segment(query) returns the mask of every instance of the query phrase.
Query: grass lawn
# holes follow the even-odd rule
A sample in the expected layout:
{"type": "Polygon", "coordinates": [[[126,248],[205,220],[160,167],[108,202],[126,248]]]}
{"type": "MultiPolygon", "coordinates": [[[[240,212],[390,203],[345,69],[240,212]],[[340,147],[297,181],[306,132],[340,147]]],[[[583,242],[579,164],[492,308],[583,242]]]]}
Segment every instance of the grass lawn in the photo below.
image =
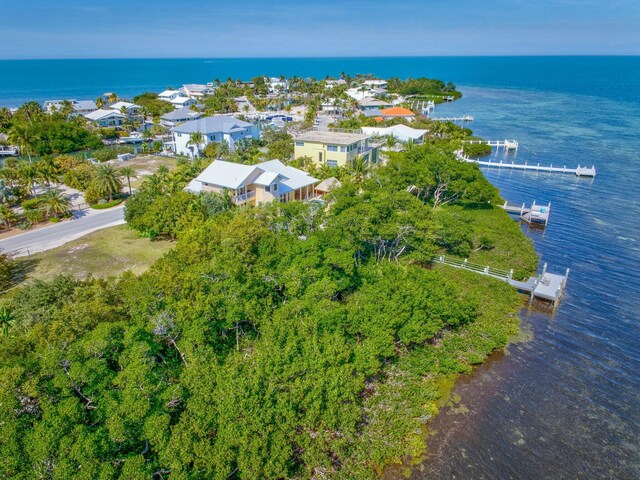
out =
{"type": "Polygon", "coordinates": [[[21,264],[23,272],[23,282],[33,279],[48,280],[60,274],[71,274],[79,278],[85,278],[91,275],[96,278],[117,275],[129,270],[136,274],[140,274],[164,254],[173,247],[173,243],[169,241],[152,241],[146,238],[139,237],[125,225],[119,225],[94,232],[60,247],[33,255],[28,259],[24,258],[18,259],[21,264]]]}

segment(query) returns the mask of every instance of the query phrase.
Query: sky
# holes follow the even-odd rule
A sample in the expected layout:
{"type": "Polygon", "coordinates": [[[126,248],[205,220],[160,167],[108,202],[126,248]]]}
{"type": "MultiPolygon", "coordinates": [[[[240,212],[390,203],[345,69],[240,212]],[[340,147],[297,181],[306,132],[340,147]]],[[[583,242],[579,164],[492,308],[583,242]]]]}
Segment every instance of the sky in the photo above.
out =
{"type": "Polygon", "coordinates": [[[640,0],[405,0],[341,0],[200,1],[190,0],[0,0],[0,59],[80,58],[245,57],[425,56],[440,55],[640,55],[640,0]]]}

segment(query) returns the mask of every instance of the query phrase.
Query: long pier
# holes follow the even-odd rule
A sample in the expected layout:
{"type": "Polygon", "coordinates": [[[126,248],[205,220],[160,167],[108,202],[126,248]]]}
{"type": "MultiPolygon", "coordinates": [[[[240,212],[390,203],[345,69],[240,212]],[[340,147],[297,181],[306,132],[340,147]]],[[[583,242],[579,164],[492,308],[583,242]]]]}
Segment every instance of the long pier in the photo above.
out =
{"type": "Polygon", "coordinates": [[[510,163],[501,161],[497,162],[493,161],[486,161],[470,158],[459,151],[458,150],[457,155],[459,159],[468,163],[474,163],[483,166],[497,168],[534,171],[554,173],[573,174],[577,176],[590,177],[595,177],[596,173],[595,166],[590,167],[586,167],[579,165],[575,168],[567,168],[566,165],[562,167],[544,166],[539,164],[535,165],[531,165],[526,162],[524,164],[512,162],[510,163]]]}
{"type": "Polygon", "coordinates": [[[470,122],[474,120],[474,117],[470,115],[463,115],[465,116],[453,117],[427,117],[431,120],[434,121],[442,121],[447,122],[445,121],[456,122],[470,122]]]}
{"type": "Polygon", "coordinates": [[[504,148],[507,150],[517,150],[519,146],[518,141],[514,140],[508,140],[506,139],[502,141],[498,140],[467,140],[462,143],[469,144],[483,144],[498,148],[504,148]]]}
{"type": "Polygon", "coordinates": [[[547,272],[547,263],[544,264],[542,272],[538,275],[534,277],[530,277],[525,281],[513,280],[513,269],[509,270],[504,270],[469,262],[467,259],[462,260],[441,255],[434,258],[433,262],[457,268],[471,271],[478,274],[491,277],[508,283],[519,291],[529,295],[531,301],[535,298],[537,298],[552,302],[555,307],[562,297],[567,283],[569,272],[569,268],[564,275],[553,274],[547,272]]]}

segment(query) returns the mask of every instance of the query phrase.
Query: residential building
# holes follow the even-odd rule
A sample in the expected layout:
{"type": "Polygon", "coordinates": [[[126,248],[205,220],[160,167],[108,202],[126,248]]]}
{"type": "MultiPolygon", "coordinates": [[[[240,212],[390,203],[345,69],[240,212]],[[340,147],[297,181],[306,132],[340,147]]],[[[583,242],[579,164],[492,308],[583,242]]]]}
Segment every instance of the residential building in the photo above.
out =
{"type": "Polygon", "coordinates": [[[283,93],[288,93],[290,86],[288,81],[283,78],[272,77],[268,79],[265,79],[270,93],[274,94],[283,93]]]}
{"type": "Polygon", "coordinates": [[[125,118],[127,117],[118,111],[109,109],[99,109],[84,115],[85,119],[86,118],[98,126],[103,127],[117,127],[122,125],[125,118]]]}
{"type": "Polygon", "coordinates": [[[317,196],[322,196],[326,194],[333,189],[340,187],[341,183],[336,177],[331,177],[323,180],[315,186],[314,190],[317,196]]]}
{"type": "Polygon", "coordinates": [[[211,82],[206,84],[185,84],[180,90],[187,96],[194,99],[198,100],[208,95],[213,95],[215,88],[211,82]]]}
{"type": "Polygon", "coordinates": [[[197,100],[193,98],[184,96],[179,96],[171,100],[167,100],[174,106],[175,109],[179,109],[186,108],[197,105],[197,100]]]}
{"type": "Polygon", "coordinates": [[[388,118],[404,118],[410,121],[414,119],[415,114],[413,111],[406,108],[396,106],[396,107],[389,108],[380,110],[380,116],[385,119],[388,118]]]}
{"type": "Polygon", "coordinates": [[[331,89],[337,86],[344,85],[347,83],[344,79],[340,79],[336,80],[331,79],[329,80],[325,80],[325,88],[327,89],[331,89]]]}
{"type": "Polygon", "coordinates": [[[229,115],[213,115],[215,116],[206,117],[188,121],[171,129],[173,137],[173,150],[176,154],[192,156],[199,155],[199,151],[205,147],[208,143],[215,142],[227,142],[229,146],[230,150],[234,150],[237,141],[258,136],[253,124],[239,120],[229,115]],[[201,145],[192,145],[190,142],[190,135],[196,132],[200,133],[203,137],[203,141],[201,145]]]}
{"type": "MultiPolygon", "coordinates": [[[[83,115],[96,111],[98,109],[95,102],[91,100],[77,100],[73,99],[69,101],[73,109],[72,117],[83,115]]],[[[49,113],[51,113],[62,110],[64,106],[64,100],[49,100],[44,102],[44,109],[49,113]]]]}
{"type": "Polygon", "coordinates": [[[125,114],[130,120],[140,115],[142,108],[141,106],[134,104],[130,102],[123,101],[119,101],[109,106],[109,109],[117,111],[121,113],[127,112],[125,114]]]}
{"type": "Polygon", "coordinates": [[[378,145],[373,143],[370,136],[364,134],[314,130],[299,134],[294,137],[294,158],[310,157],[315,164],[319,166],[324,165],[336,167],[350,165],[356,158],[361,158],[366,162],[374,164],[378,162],[378,145]]]}
{"type": "Polygon", "coordinates": [[[158,98],[162,100],[169,101],[176,99],[174,98],[183,97],[187,97],[187,96],[183,91],[177,90],[168,89],[158,94],[158,98]]]}
{"type": "Polygon", "coordinates": [[[366,97],[358,102],[360,110],[364,111],[371,110],[383,109],[392,107],[392,104],[389,102],[377,99],[373,97],[366,97]]]}
{"type": "Polygon", "coordinates": [[[410,141],[416,143],[421,143],[428,132],[426,129],[415,129],[406,125],[399,124],[389,127],[362,127],[362,133],[375,136],[390,136],[404,143],[410,141]]]}
{"type": "Polygon", "coordinates": [[[278,160],[273,160],[254,165],[246,165],[219,160],[215,160],[184,189],[195,193],[212,192],[218,193],[229,192],[233,197],[233,201],[235,205],[268,203],[275,201],[287,202],[288,201],[303,200],[315,197],[314,186],[320,181],[301,170],[287,166],[278,160]]]}
{"type": "Polygon", "coordinates": [[[363,85],[369,88],[376,89],[381,89],[386,90],[387,86],[387,82],[386,80],[378,79],[373,79],[369,80],[364,80],[363,85]]]}
{"type": "Polygon", "coordinates": [[[191,108],[181,108],[165,114],[160,117],[160,122],[162,126],[169,127],[173,127],[188,121],[200,118],[201,113],[190,109],[191,108]]]}

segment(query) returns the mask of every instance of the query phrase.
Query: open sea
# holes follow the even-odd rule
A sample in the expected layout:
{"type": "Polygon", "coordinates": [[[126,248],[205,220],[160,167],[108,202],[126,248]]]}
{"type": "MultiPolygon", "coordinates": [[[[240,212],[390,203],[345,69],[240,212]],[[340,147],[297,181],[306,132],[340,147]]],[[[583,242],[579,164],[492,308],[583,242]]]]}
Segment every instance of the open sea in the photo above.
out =
{"type": "Polygon", "coordinates": [[[640,479],[640,57],[438,57],[424,58],[97,60],[0,61],[0,105],[15,106],[25,101],[61,98],[92,99],[109,90],[128,98],[140,92],[229,77],[247,79],[257,75],[337,76],[341,73],[371,73],[384,77],[429,76],[458,84],[464,95],[461,101],[436,107],[436,115],[470,114],[476,117],[470,128],[487,139],[516,139],[521,143],[518,153],[493,153],[497,158],[555,165],[596,165],[597,177],[583,180],[570,175],[484,169],[485,174],[511,203],[552,202],[551,217],[547,230],[527,230],[540,256],[553,273],[571,269],[566,295],[554,316],[524,309],[521,315],[525,338],[457,382],[454,392],[461,402],[447,408],[429,425],[429,456],[411,469],[411,478],[502,479],[640,479]]]}

